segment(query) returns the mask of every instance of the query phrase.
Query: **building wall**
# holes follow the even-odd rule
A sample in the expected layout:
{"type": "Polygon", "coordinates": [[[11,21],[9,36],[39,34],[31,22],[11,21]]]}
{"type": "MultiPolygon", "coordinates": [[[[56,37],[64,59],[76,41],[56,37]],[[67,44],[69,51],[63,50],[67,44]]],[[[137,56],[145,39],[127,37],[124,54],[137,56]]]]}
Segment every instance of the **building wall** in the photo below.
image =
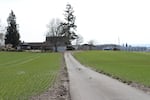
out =
{"type": "Polygon", "coordinates": [[[57,51],[60,52],[65,52],[66,50],[66,46],[67,38],[65,37],[60,36],[62,37],[46,37],[45,45],[48,47],[52,47],[53,49],[53,51],[55,51],[55,47],[53,46],[57,45],[57,51]]]}
{"type": "MultiPolygon", "coordinates": [[[[65,47],[67,46],[58,46],[57,49],[58,52],[65,52],[67,48],[65,47]]],[[[55,51],[55,47],[53,47],[53,51],[55,51]]]]}
{"type": "Polygon", "coordinates": [[[57,41],[57,45],[60,46],[65,46],[67,41],[67,38],[65,37],[60,36],[62,37],[46,37],[46,45],[53,46],[55,44],[56,44],[57,41]]]}

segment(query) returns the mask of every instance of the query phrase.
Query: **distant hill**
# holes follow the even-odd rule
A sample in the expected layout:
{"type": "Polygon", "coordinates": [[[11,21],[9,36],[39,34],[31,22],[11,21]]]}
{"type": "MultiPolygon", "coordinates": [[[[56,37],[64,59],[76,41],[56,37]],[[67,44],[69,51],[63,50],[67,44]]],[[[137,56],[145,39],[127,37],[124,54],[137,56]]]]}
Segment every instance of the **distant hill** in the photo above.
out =
{"type": "Polygon", "coordinates": [[[150,44],[134,44],[130,46],[142,47],[150,47],[150,44]]]}

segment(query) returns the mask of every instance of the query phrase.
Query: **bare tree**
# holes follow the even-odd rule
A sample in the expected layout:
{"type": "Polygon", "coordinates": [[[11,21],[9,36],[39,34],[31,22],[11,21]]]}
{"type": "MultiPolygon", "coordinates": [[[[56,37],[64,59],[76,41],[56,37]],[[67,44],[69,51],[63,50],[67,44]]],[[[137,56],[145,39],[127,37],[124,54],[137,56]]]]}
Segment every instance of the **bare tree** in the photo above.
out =
{"type": "Polygon", "coordinates": [[[2,33],[0,33],[0,46],[2,46],[4,41],[4,34],[2,33]]]}
{"type": "Polygon", "coordinates": [[[47,36],[56,36],[54,37],[58,36],[62,35],[60,33],[61,29],[60,24],[63,22],[61,20],[57,18],[58,19],[53,18],[47,26],[48,29],[47,36]]]}
{"type": "Polygon", "coordinates": [[[88,41],[89,46],[90,45],[94,45],[95,41],[93,40],[89,40],[91,41],[88,41]]]}
{"type": "Polygon", "coordinates": [[[6,30],[5,27],[5,26],[1,21],[0,19],[0,33],[3,33],[4,34],[6,30]]]}
{"type": "Polygon", "coordinates": [[[80,46],[82,42],[83,44],[83,37],[79,34],[78,33],[76,40],[77,49],[78,47],[79,49],[79,44],[80,46]]]}
{"type": "Polygon", "coordinates": [[[61,20],[57,18],[58,19],[53,18],[47,26],[48,30],[48,31],[46,36],[49,37],[54,37],[53,43],[54,49],[55,47],[55,52],[59,51],[57,50],[58,46],[58,41],[60,40],[57,38],[61,36],[61,34],[60,34],[62,30],[61,25],[62,21],[61,20]]]}
{"type": "Polygon", "coordinates": [[[5,29],[4,24],[3,26],[0,19],[0,46],[4,44],[4,37],[5,29]]]}
{"type": "Polygon", "coordinates": [[[92,51],[92,47],[94,47],[95,41],[93,40],[89,40],[91,41],[88,41],[90,51],[91,49],[92,51]]]}

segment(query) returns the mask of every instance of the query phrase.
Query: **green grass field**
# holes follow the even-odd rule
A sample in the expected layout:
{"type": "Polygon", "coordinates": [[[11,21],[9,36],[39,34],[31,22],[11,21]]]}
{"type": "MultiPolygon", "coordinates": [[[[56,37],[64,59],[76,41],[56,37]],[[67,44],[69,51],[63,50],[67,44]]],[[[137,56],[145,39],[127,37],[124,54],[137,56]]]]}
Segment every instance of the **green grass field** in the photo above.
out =
{"type": "Polygon", "coordinates": [[[85,52],[79,52],[74,54],[74,55],[81,63],[91,67],[93,67],[97,70],[102,71],[106,73],[113,75],[111,76],[116,76],[123,80],[128,81],[130,81],[142,84],[146,86],[150,86],[150,53],[134,52],[130,52],[112,51],[87,51],[85,52]]]}
{"type": "Polygon", "coordinates": [[[60,65],[61,55],[56,53],[35,53],[17,52],[0,52],[0,100],[27,100],[30,96],[38,94],[44,91],[50,87],[53,84],[56,77],[60,68],[60,65]]]}

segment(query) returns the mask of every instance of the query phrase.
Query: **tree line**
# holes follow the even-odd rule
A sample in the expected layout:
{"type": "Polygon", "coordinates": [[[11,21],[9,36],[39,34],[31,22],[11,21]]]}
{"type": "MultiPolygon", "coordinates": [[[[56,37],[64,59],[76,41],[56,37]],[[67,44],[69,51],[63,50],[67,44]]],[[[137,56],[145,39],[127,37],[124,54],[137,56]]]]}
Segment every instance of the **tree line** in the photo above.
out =
{"type": "MultiPolygon", "coordinates": [[[[66,45],[71,45],[71,42],[74,40],[79,38],[77,34],[76,35],[76,31],[77,25],[75,25],[76,16],[74,15],[74,11],[72,5],[67,3],[66,8],[64,12],[64,19],[66,20],[62,21],[59,19],[55,19],[57,18],[52,19],[49,25],[47,26],[49,30],[48,31],[47,36],[55,37],[59,37],[63,36],[67,37],[67,40],[66,45]]],[[[16,22],[16,17],[13,11],[14,10],[11,10],[11,14],[10,12],[8,19],[7,17],[7,22],[8,26],[6,28],[5,41],[5,45],[10,44],[11,44],[13,48],[17,48],[17,46],[21,43],[19,30],[18,27],[19,26],[16,22]]],[[[55,46],[57,49],[57,41],[59,41],[57,38],[55,41],[55,46]]]]}

